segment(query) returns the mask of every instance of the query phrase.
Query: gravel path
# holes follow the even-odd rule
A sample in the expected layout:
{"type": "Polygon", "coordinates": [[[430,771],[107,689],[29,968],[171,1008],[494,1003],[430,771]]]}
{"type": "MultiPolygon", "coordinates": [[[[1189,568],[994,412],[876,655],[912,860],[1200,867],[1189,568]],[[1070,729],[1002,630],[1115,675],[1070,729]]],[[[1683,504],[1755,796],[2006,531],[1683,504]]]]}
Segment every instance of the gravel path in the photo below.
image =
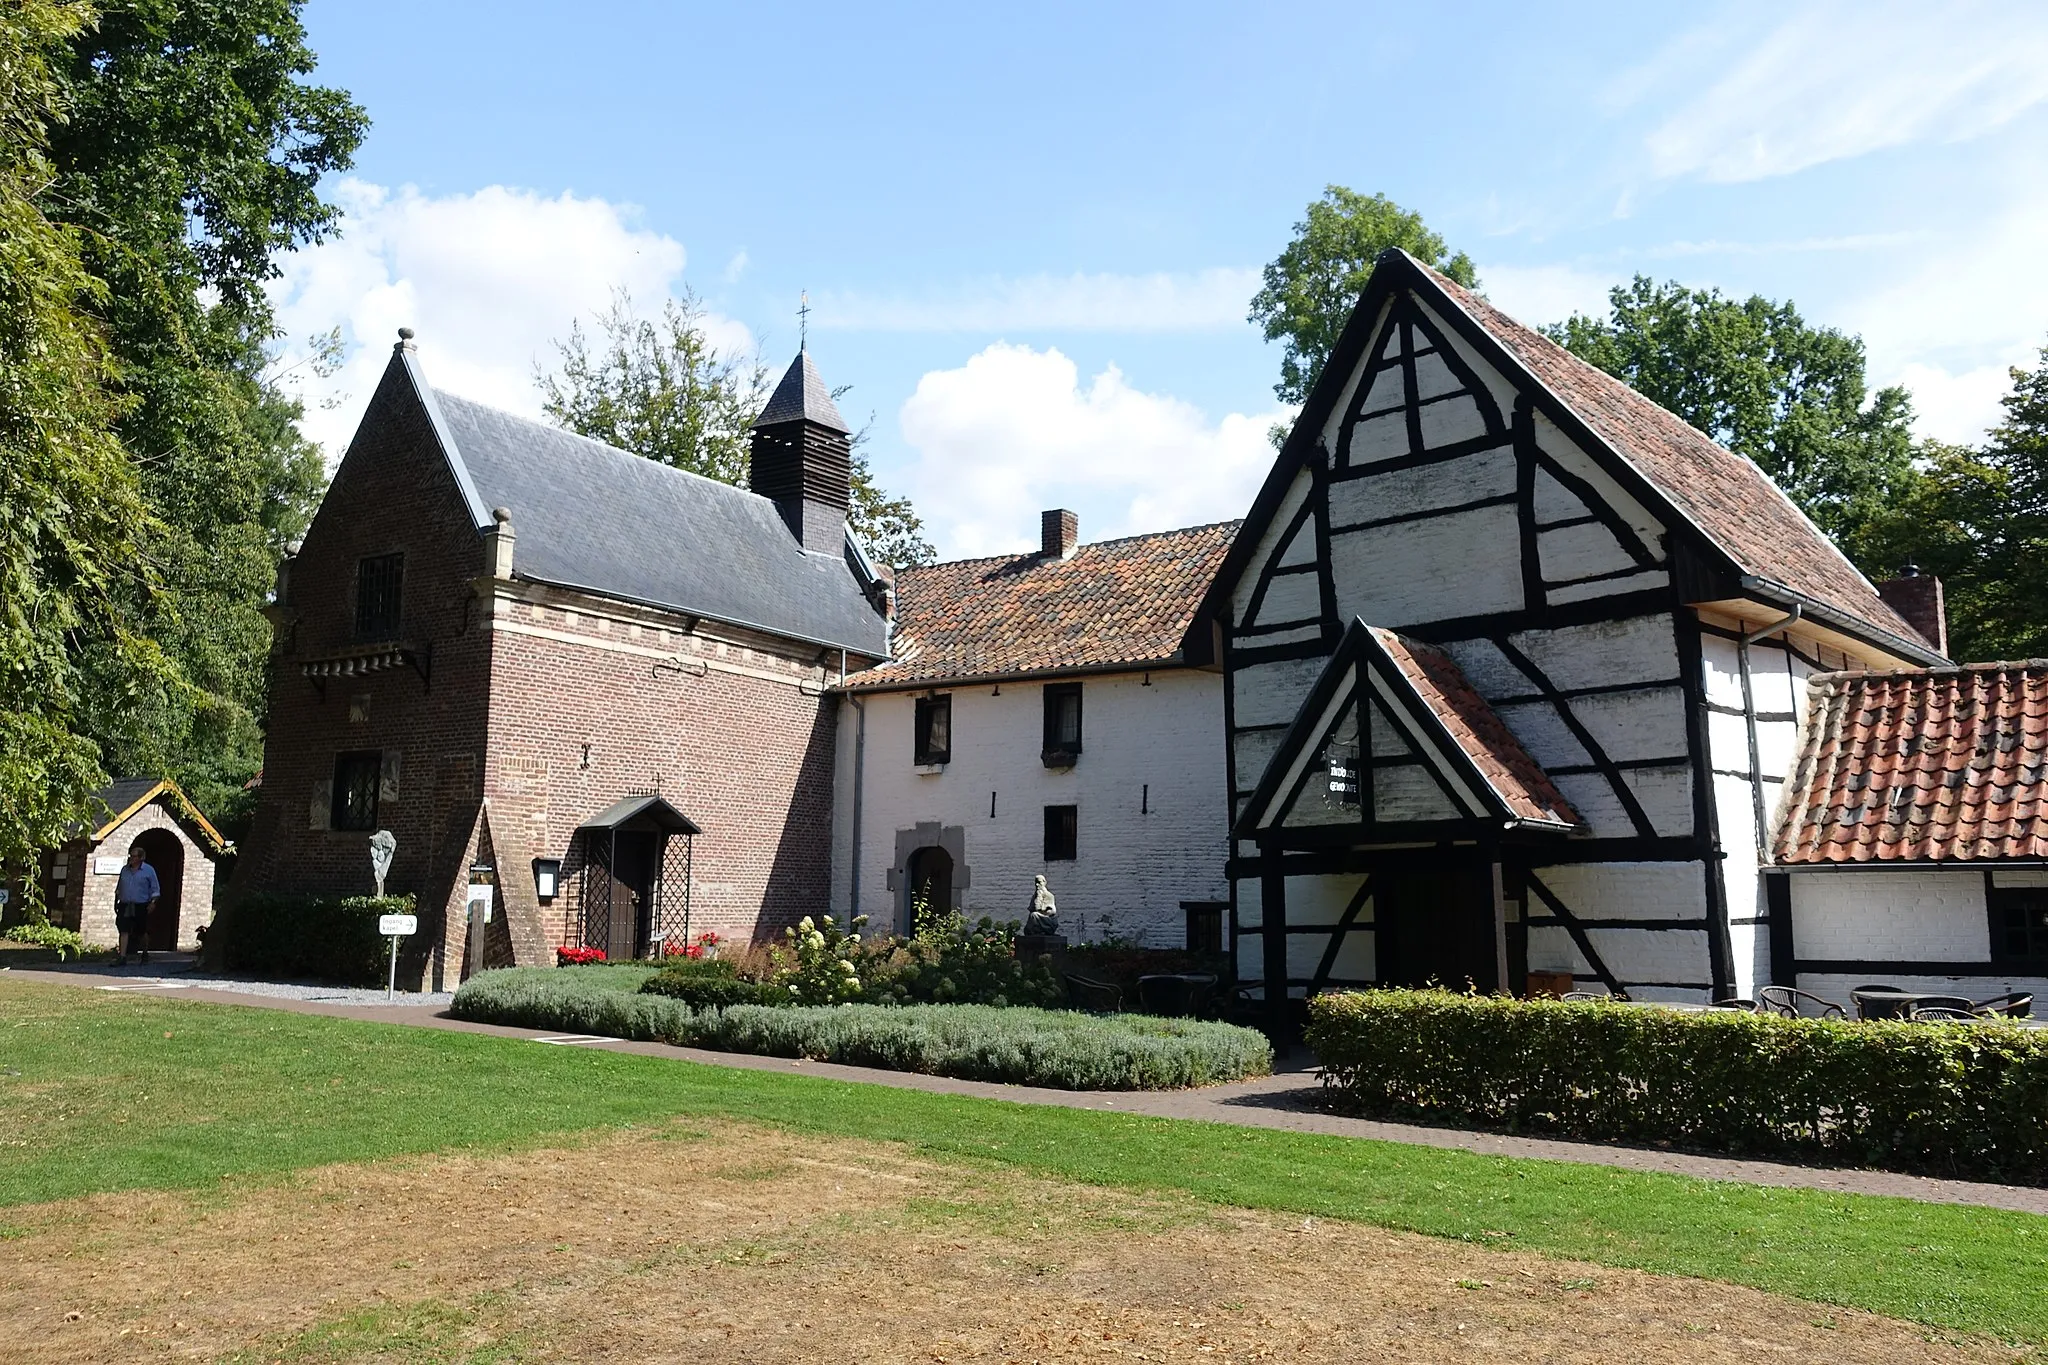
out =
{"type": "MultiPolygon", "coordinates": [[[[264,981],[202,971],[191,954],[155,953],[147,963],[135,962],[120,967],[108,962],[90,962],[36,967],[36,972],[81,977],[104,989],[171,993],[193,989],[228,992],[276,1000],[375,1008],[387,1006],[385,990],[378,988],[355,988],[316,983],[264,981]]],[[[407,993],[398,991],[388,1003],[393,1007],[424,1007],[436,1011],[445,1010],[454,997],[452,992],[407,993]]]]}

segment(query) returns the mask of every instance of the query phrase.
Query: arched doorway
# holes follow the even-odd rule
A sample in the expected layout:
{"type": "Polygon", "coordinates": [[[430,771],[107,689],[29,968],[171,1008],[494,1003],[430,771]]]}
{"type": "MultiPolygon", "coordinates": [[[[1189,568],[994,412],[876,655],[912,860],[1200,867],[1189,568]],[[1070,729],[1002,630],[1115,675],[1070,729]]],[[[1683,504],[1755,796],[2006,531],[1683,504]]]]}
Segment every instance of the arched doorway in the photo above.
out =
{"type": "Polygon", "coordinates": [[[906,892],[903,929],[906,934],[916,931],[917,908],[921,903],[937,914],[947,914],[953,910],[953,881],[954,863],[951,854],[942,847],[928,846],[913,851],[907,863],[906,892]]]}
{"type": "Polygon", "coordinates": [[[143,849],[145,861],[156,871],[160,889],[159,901],[148,922],[146,941],[149,951],[169,951],[176,948],[179,934],[185,853],[184,843],[174,832],[164,829],[150,829],[142,832],[131,845],[143,849]]]}

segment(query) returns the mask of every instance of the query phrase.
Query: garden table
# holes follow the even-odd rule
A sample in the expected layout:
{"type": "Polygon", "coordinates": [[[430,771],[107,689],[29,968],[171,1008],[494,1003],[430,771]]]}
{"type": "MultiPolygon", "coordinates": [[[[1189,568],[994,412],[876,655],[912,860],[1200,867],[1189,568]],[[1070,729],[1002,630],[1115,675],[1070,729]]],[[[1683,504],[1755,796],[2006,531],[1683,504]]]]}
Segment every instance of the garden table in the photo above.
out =
{"type": "Polygon", "coordinates": [[[1219,981],[1217,975],[1206,973],[1165,973],[1140,976],[1136,982],[1141,1005],[1147,1012],[1175,1016],[1195,1015],[1219,981]]]}
{"type": "Polygon", "coordinates": [[[1917,1006],[1939,1005],[1962,1009],[1971,1008],[1971,1002],[1952,993],[1911,991],[1892,987],[1863,987],[1850,991],[1860,1019],[1906,1019],[1917,1006]]]}

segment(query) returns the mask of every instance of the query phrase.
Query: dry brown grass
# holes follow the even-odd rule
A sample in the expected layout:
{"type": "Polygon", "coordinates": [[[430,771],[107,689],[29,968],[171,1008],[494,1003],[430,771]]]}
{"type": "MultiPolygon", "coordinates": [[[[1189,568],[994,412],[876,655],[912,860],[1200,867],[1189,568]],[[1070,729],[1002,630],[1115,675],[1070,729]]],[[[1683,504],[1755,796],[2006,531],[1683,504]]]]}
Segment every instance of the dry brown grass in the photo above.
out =
{"type": "Polygon", "coordinates": [[[1994,1342],[1938,1339],[1916,1326],[1705,1281],[1666,1278],[1350,1225],[1254,1213],[921,1161],[887,1146],[811,1139],[723,1122],[601,1136],[580,1144],[501,1157],[455,1156],[334,1167],[204,1194],[117,1194],[10,1210],[0,1250],[0,1359],[15,1363],[221,1359],[305,1362],[713,1361],[1480,1360],[1892,1361],[2011,1360],[1994,1342]]]}

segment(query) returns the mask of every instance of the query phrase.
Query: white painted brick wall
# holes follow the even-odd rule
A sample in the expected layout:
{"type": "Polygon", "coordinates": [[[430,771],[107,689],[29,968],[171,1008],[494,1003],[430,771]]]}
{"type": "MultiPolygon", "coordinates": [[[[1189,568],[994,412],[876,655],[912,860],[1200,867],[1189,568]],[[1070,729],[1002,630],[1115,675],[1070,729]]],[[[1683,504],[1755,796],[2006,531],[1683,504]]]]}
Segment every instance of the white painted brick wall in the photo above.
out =
{"type": "MultiPolygon", "coordinates": [[[[1012,921],[1025,917],[1035,874],[1046,874],[1070,939],[1124,936],[1152,946],[1179,946],[1186,932],[1181,900],[1226,900],[1226,790],[1220,674],[1183,669],[1134,674],[1083,679],[1084,752],[1072,770],[1049,770],[1042,765],[1043,705],[1041,685],[1025,682],[946,689],[952,697],[952,759],[938,775],[920,774],[913,765],[914,692],[867,695],[859,907],[877,931],[896,924],[902,896],[887,884],[896,863],[897,833],[927,821],[963,828],[970,882],[959,894],[965,913],[1012,921]],[[1078,806],[1078,860],[1048,863],[1043,858],[1043,807],[1057,804],[1078,806]]],[[[850,913],[855,710],[843,699],[836,771],[833,910],[850,913]]]]}
{"type": "Polygon", "coordinates": [[[1989,925],[1981,869],[1958,869],[1934,871],[1861,871],[1837,873],[1793,873],[1790,879],[1796,952],[1801,959],[1983,962],[1990,957],[1989,925]]]}

